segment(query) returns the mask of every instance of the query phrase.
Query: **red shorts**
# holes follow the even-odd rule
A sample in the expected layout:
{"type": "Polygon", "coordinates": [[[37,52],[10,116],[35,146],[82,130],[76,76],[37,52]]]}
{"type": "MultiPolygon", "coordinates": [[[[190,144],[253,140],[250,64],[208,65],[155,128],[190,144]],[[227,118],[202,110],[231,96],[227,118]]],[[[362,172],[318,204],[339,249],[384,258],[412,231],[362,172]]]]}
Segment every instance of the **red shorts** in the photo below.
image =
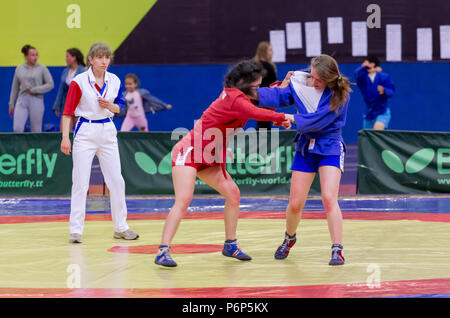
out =
{"type": "Polygon", "coordinates": [[[203,157],[202,149],[195,150],[194,147],[190,146],[185,149],[183,147],[181,144],[176,144],[172,151],[172,167],[177,166],[189,166],[195,168],[198,172],[210,167],[217,166],[221,166],[224,173],[225,177],[227,177],[225,171],[225,163],[211,162],[213,163],[206,162],[203,157]]]}

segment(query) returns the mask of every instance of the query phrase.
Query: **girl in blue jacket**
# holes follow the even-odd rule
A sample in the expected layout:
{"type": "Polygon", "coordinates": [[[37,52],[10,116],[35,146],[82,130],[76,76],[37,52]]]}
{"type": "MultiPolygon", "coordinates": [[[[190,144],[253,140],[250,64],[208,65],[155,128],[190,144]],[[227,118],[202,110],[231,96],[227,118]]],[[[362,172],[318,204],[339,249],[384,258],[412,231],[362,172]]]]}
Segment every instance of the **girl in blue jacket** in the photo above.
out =
{"type": "Polygon", "coordinates": [[[342,128],[345,124],[346,116],[351,92],[349,79],[341,74],[335,59],[327,55],[320,55],[311,60],[311,68],[312,87],[308,86],[302,72],[290,72],[280,87],[258,89],[259,105],[264,106],[281,107],[295,104],[298,113],[294,115],[294,122],[297,130],[294,161],[291,168],[292,174],[289,203],[286,212],[286,230],[284,240],[275,253],[275,259],[283,259],[287,257],[290,249],[296,243],[296,231],[301,218],[301,214],[316,173],[320,174],[322,200],[327,217],[332,244],[331,260],[328,265],[341,265],[345,262],[342,252],[343,248],[342,244],[343,228],[342,214],[338,202],[338,196],[340,180],[343,169],[345,146],[342,136],[342,128]]]}

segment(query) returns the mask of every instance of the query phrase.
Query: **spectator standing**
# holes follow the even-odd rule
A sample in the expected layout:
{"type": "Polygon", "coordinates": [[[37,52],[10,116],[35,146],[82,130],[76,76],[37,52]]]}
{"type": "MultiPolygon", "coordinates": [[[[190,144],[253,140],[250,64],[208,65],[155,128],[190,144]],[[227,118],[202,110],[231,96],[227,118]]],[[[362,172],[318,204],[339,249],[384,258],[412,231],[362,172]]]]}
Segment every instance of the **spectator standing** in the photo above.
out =
{"type": "MultiPolygon", "coordinates": [[[[262,82],[260,87],[269,87],[273,83],[277,81],[277,75],[276,65],[272,61],[273,53],[273,49],[270,43],[266,41],[263,41],[258,44],[257,49],[255,55],[253,59],[261,65],[263,69],[263,75],[262,82]]],[[[265,128],[269,130],[271,129],[271,121],[257,121],[257,131],[261,128],[265,128]]]]}
{"type": "MultiPolygon", "coordinates": [[[[67,95],[69,89],[70,83],[75,76],[85,71],[84,57],[82,53],[79,49],[75,48],[71,48],[66,51],[65,59],[67,67],[63,71],[61,76],[57,94],[53,107],[53,110],[56,116],[61,116],[61,120],[60,129],[62,132],[62,118],[61,114],[64,108],[64,106],[67,95]]],[[[72,130],[75,123],[75,118],[73,118],[70,126],[72,130]]]]}
{"type": "Polygon", "coordinates": [[[54,83],[51,75],[47,67],[38,62],[38,50],[30,45],[25,45],[21,51],[24,55],[26,62],[16,67],[11,89],[9,105],[9,112],[13,119],[13,128],[14,132],[24,132],[27,120],[30,119],[31,132],[42,132],[42,122],[45,109],[43,95],[53,89],[54,83]]]}

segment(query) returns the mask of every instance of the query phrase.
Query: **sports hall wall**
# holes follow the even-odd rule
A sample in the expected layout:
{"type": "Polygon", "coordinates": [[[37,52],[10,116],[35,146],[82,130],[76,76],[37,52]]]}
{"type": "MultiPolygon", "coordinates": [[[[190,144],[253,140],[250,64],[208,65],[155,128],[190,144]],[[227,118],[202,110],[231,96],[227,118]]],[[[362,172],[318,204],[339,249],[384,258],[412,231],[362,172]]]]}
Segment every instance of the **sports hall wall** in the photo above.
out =
{"type": "MultiPolygon", "coordinates": [[[[44,131],[59,130],[59,120],[51,111],[64,65],[65,49],[78,46],[85,54],[92,42],[105,41],[115,50],[114,63],[110,70],[123,78],[129,72],[137,74],[143,87],[148,89],[156,96],[175,107],[171,110],[148,115],[150,130],[165,131],[180,127],[190,128],[203,111],[220,93],[223,77],[230,65],[242,59],[252,57],[259,42],[265,40],[273,42],[277,60],[278,78],[282,79],[287,71],[306,67],[311,55],[316,52],[333,55],[340,64],[340,71],[351,78],[354,70],[360,63],[365,52],[379,56],[383,70],[389,73],[396,85],[396,94],[390,101],[392,116],[390,129],[409,130],[447,131],[449,126],[450,109],[447,105],[450,98],[450,91],[445,84],[450,70],[448,29],[450,9],[445,0],[434,2],[414,0],[377,1],[379,11],[368,6],[375,1],[347,0],[344,5],[339,1],[286,0],[278,3],[264,0],[230,0],[226,1],[200,0],[136,0],[131,4],[124,1],[86,1],[18,0],[7,4],[0,21],[0,33],[3,45],[0,51],[0,103],[3,107],[3,114],[0,118],[0,132],[12,132],[12,120],[8,115],[8,101],[15,66],[24,62],[20,50],[23,45],[29,43],[38,49],[40,63],[48,66],[55,82],[55,88],[45,95],[44,131]],[[341,18],[341,41],[330,40],[329,18],[341,18]],[[289,43],[288,24],[300,27],[300,41],[289,43]],[[359,35],[356,22],[377,22],[381,22],[359,35]],[[439,13],[431,10],[440,6],[439,13]]],[[[354,87],[344,134],[345,141],[353,143],[357,141],[357,131],[361,129],[364,104],[358,88],[354,87]]],[[[120,127],[122,118],[115,122],[120,127]]],[[[292,107],[286,111],[295,112],[292,107]]]]}

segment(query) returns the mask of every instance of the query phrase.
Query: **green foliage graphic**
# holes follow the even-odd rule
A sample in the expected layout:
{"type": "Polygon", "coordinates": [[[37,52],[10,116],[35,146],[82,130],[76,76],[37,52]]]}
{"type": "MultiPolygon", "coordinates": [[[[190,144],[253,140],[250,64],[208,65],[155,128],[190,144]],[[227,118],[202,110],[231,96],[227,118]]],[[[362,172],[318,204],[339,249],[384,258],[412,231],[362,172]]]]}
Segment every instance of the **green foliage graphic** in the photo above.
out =
{"type": "Polygon", "coordinates": [[[383,150],[381,154],[383,160],[387,167],[389,167],[393,171],[397,173],[402,173],[405,171],[410,174],[417,173],[421,171],[427,167],[432,161],[436,152],[430,148],[425,148],[416,152],[407,160],[405,166],[399,156],[393,152],[389,150],[383,150]]]}

